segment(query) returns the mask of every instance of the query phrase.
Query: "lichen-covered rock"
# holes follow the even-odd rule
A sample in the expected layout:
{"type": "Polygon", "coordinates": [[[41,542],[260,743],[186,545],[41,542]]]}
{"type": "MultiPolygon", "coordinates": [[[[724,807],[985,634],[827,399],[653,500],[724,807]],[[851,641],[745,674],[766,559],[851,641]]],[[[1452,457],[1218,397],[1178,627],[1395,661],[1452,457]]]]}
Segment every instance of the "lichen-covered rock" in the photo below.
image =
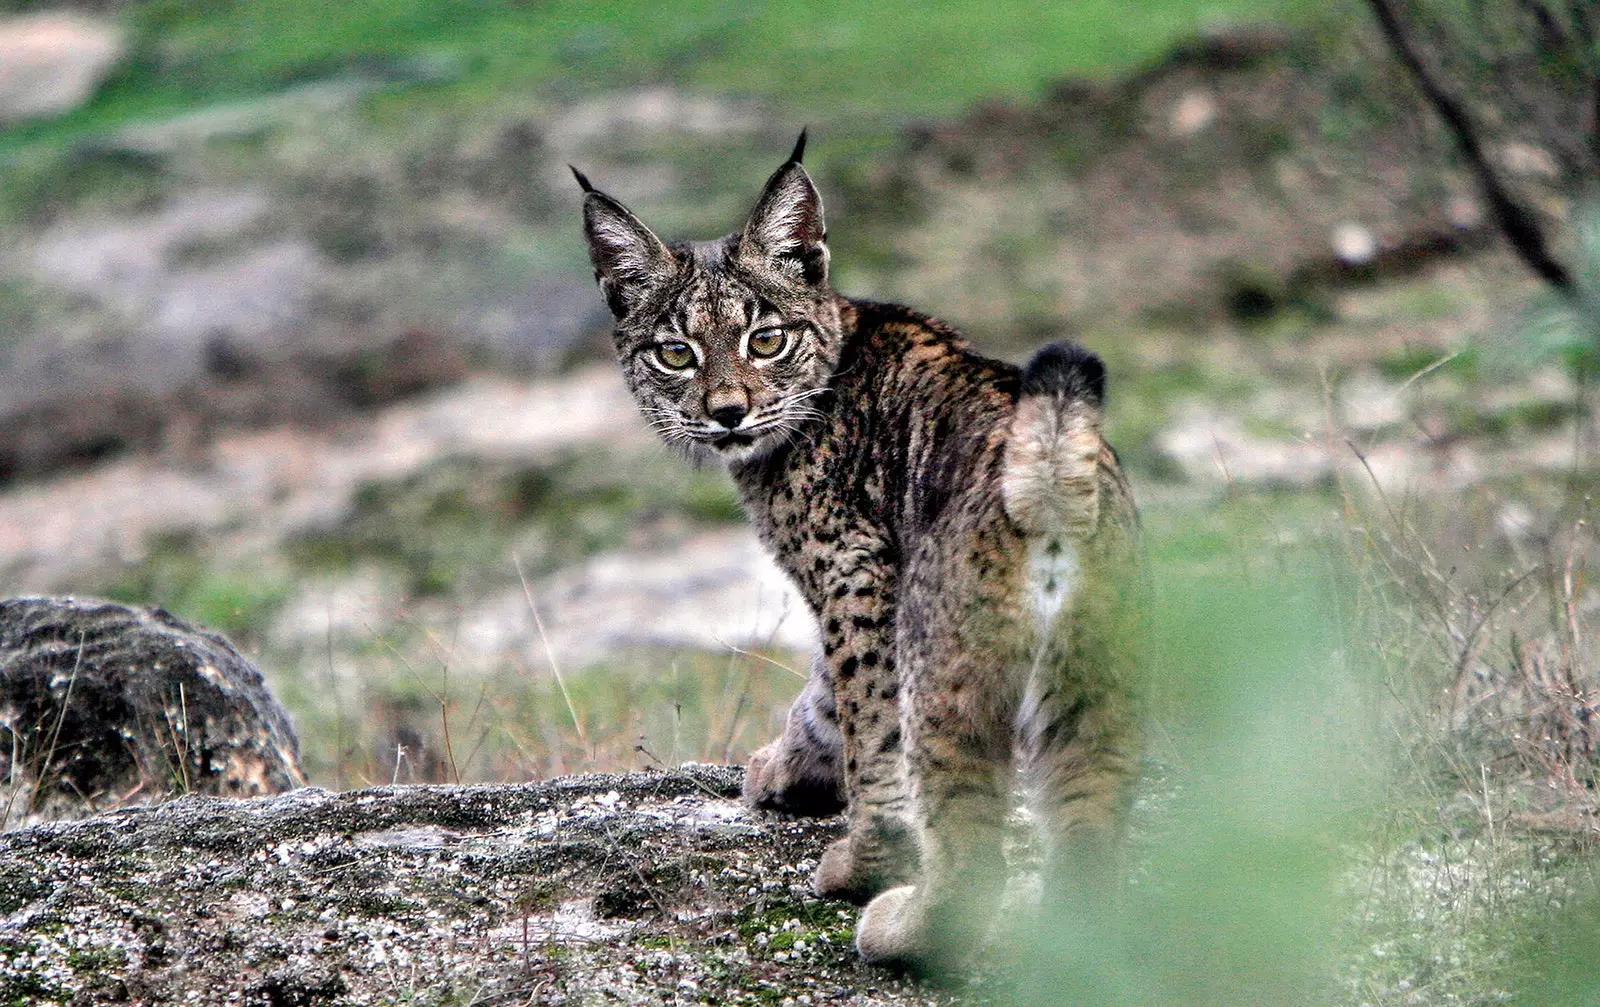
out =
{"type": "Polygon", "coordinates": [[[243,797],[277,794],[306,783],[298,762],[298,744],[287,713],[268,690],[259,670],[220,636],[186,624],[162,610],[70,598],[16,598],[0,602],[0,824],[79,816],[131,803],[145,803],[188,792],[243,797]]]}
{"type": "Polygon", "coordinates": [[[743,773],[728,767],[690,766],[659,773],[571,777],[530,785],[389,787],[338,794],[312,789],[247,802],[188,796],[157,808],[124,810],[87,821],[44,824],[0,835],[0,1003],[433,1004],[932,1004],[946,999],[862,965],[852,946],[853,908],[811,896],[806,880],[822,848],[840,833],[838,820],[804,823],[756,818],[737,803],[743,773]]]}

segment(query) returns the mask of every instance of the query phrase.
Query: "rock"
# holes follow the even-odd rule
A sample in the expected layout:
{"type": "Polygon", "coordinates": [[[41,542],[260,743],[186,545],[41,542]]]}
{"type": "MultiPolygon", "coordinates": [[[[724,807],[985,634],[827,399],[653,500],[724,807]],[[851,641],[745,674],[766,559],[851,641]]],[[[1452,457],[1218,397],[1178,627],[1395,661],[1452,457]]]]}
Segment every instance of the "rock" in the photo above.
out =
{"type": "Polygon", "coordinates": [[[189,796],[158,808],[125,810],[88,821],[40,825],[0,836],[0,1002],[342,1004],[414,1002],[511,1003],[928,1004],[949,1002],[861,964],[851,944],[854,910],[810,895],[806,876],[825,844],[840,833],[838,819],[804,824],[754,817],[736,804],[742,773],[727,767],[687,766],[660,773],[574,777],[527,785],[389,787],[339,794],[313,789],[248,802],[189,796]]]}
{"type": "Polygon", "coordinates": [[[1330,241],[1334,254],[1338,261],[1349,267],[1365,266],[1373,261],[1379,251],[1377,240],[1370,230],[1358,223],[1351,221],[1343,221],[1336,225],[1331,232],[1330,241]]]}
{"type": "Polygon", "coordinates": [[[1173,106],[1170,116],[1171,127],[1176,134],[1183,137],[1194,136],[1210,126],[1217,116],[1218,110],[1215,100],[1209,92],[1202,88],[1194,88],[1183,93],[1173,106]]]}
{"type": "Polygon", "coordinates": [[[1368,372],[1358,372],[1340,384],[1336,400],[1339,407],[1339,415],[1346,428],[1365,433],[1372,433],[1404,422],[1407,415],[1406,404],[1402,396],[1403,386],[1385,380],[1368,372]]]}
{"type": "Polygon", "coordinates": [[[1179,420],[1157,435],[1152,445],[1189,479],[1202,484],[1232,485],[1236,483],[1254,486],[1306,489],[1320,484],[1333,476],[1333,460],[1325,445],[1309,441],[1262,436],[1247,429],[1239,418],[1197,406],[1186,411],[1179,420]]]}
{"type": "Polygon", "coordinates": [[[121,31],[113,24],[81,15],[58,13],[42,13],[37,15],[0,19],[0,124],[64,114],[86,103],[122,57],[125,49],[121,31]]]}
{"type": "Polygon", "coordinates": [[[191,792],[239,797],[275,794],[304,785],[296,739],[288,715],[267,689],[260,672],[222,637],[186,624],[162,610],[70,598],[19,598],[0,601],[0,775],[4,782],[2,823],[78,816],[116,806],[157,801],[175,793],[191,792]]]}

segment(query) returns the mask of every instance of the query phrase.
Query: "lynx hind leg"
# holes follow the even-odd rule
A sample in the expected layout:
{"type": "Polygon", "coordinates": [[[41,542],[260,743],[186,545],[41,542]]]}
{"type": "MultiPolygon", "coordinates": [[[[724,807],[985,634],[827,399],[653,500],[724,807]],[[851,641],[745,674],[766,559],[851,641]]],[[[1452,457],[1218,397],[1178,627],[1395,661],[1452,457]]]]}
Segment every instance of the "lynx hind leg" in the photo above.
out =
{"type": "Polygon", "coordinates": [[[1059,680],[1054,686],[1032,683],[1019,718],[1025,773],[1032,807],[1041,829],[1046,851],[1043,876],[1045,898],[1053,905],[1077,903],[1104,910],[1113,902],[1121,875],[1123,848],[1140,754],[1137,722],[1130,699],[1114,690],[1089,693],[1059,680]]]}
{"type": "Polygon", "coordinates": [[[1024,636],[1032,639],[1024,656],[1026,688],[1018,718],[1019,744],[1046,838],[1056,844],[1046,881],[1076,888],[1094,874],[1103,882],[1113,871],[1139,757],[1138,730],[1130,688],[1140,593],[1136,514],[1130,490],[1114,453],[1101,437],[1106,370],[1096,355],[1069,343],[1043,348],[1024,369],[1021,393],[1008,436],[1001,487],[1005,512],[1023,536],[1026,564],[1020,569],[1024,636]]]}
{"type": "Polygon", "coordinates": [[[842,740],[839,732],[831,682],[824,660],[816,656],[805,688],[791,706],[782,736],[753,753],[748,764],[743,790],[744,801],[752,808],[797,816],[820,817],[835,814],[845,807],[842,764],[842,740]]]}
{"type": "Polygon", "coordinates": [[[915,885],[896,887],[881,894],[865,908],[857,929],[857,948],[866,961],[903,967],[932,976],[959,971],[981,946],[1000,901],[1005,884],[1004,831],[1011,795],[1009,764],[1004,758],[941,758],[936,755],[918,761],[922,765],[911,774],[915,805],[924,812],[921,823],[921,872],[915,885]]]}
{"type": "Polygon", "coordinates": [[[958,971],[981,945],[999,904],[1006,878],[1004,856],[1005,823],[1012,806],[1011,731],[1001,665],[995,664],[998,649],[973,646],[926,647],[910,697],[905,717],[907,780],[920,845],[921,869],[915,884],[886,890],[867,906],[857,927],[857,948],[866,960],[935,975],[958,971]]]}

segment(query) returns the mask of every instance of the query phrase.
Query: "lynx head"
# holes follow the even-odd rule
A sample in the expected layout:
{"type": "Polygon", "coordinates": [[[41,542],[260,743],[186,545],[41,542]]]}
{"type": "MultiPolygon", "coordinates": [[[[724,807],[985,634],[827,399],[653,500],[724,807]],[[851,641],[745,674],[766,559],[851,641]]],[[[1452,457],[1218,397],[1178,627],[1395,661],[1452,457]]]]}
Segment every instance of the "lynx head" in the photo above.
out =
{"type": "Polygon", "coordinates": [[[713,455],[733,464],[754,459],[795,438],[820,412],[818,408],[839,359],[841,340],[838,300],[828,284],[828,254],[820,195],[800,162],[806,140],[803,132],[789,160],[771,176],[742,230],[712,242],[664,243],[622,204],[593,188],[582,174],[572,169],[585,193],[584,224],[596,278],[615,319],[615,347],[626,380],[645,415],[666,441],[693,455],[713,455]]]}

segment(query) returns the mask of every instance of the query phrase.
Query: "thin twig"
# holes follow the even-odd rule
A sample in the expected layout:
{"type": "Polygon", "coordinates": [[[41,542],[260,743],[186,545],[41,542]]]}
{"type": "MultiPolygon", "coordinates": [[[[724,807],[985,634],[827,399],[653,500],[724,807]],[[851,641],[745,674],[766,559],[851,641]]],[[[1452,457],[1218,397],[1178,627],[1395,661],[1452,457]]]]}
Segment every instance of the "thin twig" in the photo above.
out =
{"type": "Polygon", "coordinates": [[[741,648],[717,636],[712,637],[720,645],[736,654],[757,659],[787,672],[803,680],[807,679],[807,675],[781,662],[762,654],[741,648]]]}
{"type": "Polygon", "coordinates": [[[1412,384],[1442,367],[1459,357],[1463,351],[1458,350],[1447,355],[1422,368],[1409,377],[1396,389],[1397,393],[1405,391],[1412,384]]]}
{"type": "MultiPolygon", "coordinates": [[[[45,755],[35,782],[33,793],[29,800],[24,813],[30,813],[36,810],[38,798],[51,762],[53,758],[69,705],[74,685],[82,664],[86,633],[81,631],[76,659],[51,736],[45,755]]],[[[8,816],[10,804],[8,800],[8,816]]]]}
{"type": "Polygon", "coordinates": [[[1514,199],[1501,182],[1479,140],[1475,128],[1465,110],[1429,72],[1403,26],[1391,0],[1367,0],[1394,52],[1414,78],[1427,99],[1454,135],[1458,146],[1480,185],[1495,221],[1520,259],[1537,275],[1561,294],[1571,299],[1578,295],[1570,270],[1551,256],[1546,237],[1534,213],[1514,199]]]}
{"type": "Polygon", "coordinates": [[[520,556],[513,555],[513,562],[547,659],[568,709],[581,743],[587,748],[589,743],[585,731],[567,687],[564,678],[549,641],[527,579],[520,561],[520,556]]]}

